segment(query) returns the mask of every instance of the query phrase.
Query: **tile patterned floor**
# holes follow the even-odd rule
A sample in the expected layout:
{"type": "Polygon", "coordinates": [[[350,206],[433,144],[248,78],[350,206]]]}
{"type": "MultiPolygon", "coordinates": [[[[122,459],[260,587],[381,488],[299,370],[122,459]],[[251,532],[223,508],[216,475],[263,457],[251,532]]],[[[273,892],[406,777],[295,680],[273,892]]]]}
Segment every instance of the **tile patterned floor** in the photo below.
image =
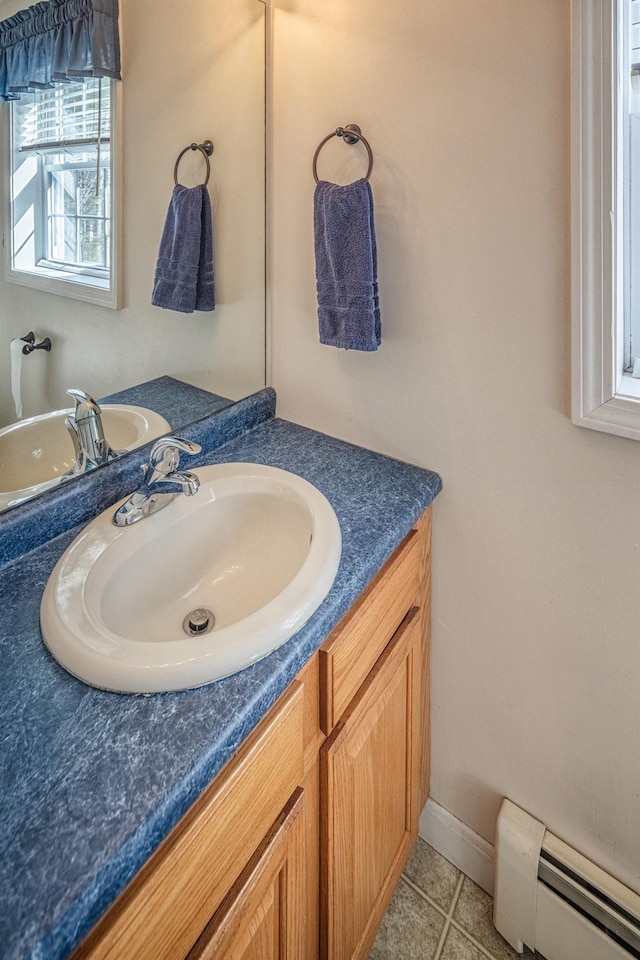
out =
{"type": "Polygon", "coordinates": [[[494,928],[491,920],[492,898],[426,843],[418,838],[403,875],[369,956],[369,960],[521,960],[540,956],[525,949],[525,954],[517,954],[494,928]]]}

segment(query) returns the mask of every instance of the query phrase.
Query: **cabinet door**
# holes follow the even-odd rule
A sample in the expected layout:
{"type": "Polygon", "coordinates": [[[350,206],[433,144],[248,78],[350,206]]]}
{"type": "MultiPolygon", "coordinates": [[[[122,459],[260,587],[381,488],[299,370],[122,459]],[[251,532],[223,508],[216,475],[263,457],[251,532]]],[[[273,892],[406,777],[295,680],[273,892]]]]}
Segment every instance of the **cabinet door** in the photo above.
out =
{"type": "Polygon", "coordinates": [[[304,685],[295,680],[249,737],[243,746],[175,828],[73,955],[73,960],[182,960],[225,898],[244,867],[248,864],[304,776],[303,720],[304,685]]]}
{"type": "Polygon", "coordinates": [[[304,797],[302,789],[298,788],[256,853],[189,953],[186,960],[300,960],[305,902],[304,865],[304,797]]]}
{"type": "Polygon", "coordinates": [[[323,809],[321,824],[321,855],[322,865],[321,954],[324,960],[355,960],[366,956],[417,834],[419,809],[420,644],[421,638],[419,611],[412,608],[321,751],[321,793],[323,809]]]}

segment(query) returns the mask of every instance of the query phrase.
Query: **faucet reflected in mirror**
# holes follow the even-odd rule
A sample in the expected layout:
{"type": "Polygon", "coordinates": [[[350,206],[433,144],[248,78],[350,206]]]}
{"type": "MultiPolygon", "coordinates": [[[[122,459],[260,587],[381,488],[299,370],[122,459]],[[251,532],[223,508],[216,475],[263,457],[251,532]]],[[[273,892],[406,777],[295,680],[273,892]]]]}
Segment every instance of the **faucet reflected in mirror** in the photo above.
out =
{"type": "Polygon", "coordinates": [[[75,452],[75,462],[73,467],[63,476],[62,480],[67,480],[121,456],[125,451],[116,452],[109,445],[104,434],[101,409],[97,402],[84,391],[77,389],[70,389],[66,392],[75,400],[75,410],[66,417],[65,424],[71,438],[75,452]]]}
{"type": "MultiPolygon", "coordinates": [[[[100,405],[104,439],[113,450],[127,447],[111,435],[107,407],[126,391],[129,397],[115,402],[136,404],[162,413],[168,423],[162,432],[177,431],[196,418],[265,387],[265,312],[264,83],[265,5],[257,0],[194,0],[177,11],[173,0],[125,0],[120,6],[123,81],[118,85],[121,131],[121,182],[126,183],[126,204],[121,203],[120,258],[127,265],[121,308],[112,309],[7,281],[0,272],[0,448],[4,430],[14,426],[16,417],[10,387],[10,341],[34,326],[39,340],[48,337],[54,342],[54,352],[34,351],[22,368],[24,423],[69,406],[67,390],[79,384],[100,405]],[[161,233],[172,189],[175,159],[185,144],[211,136],[216,145],[208,186],[214,222],[216,309],[213,314],[183,315],[151,305],[151,289],[161,233]],[[197,395],[194,413],[190,402],[178,405],[187,412],[184,418],[168,416],[162,404],[156,405],[156,386],[149,395],[138,385],[171,381],[172,390],[191,386],[197,395]]],[[[86,436],[98,423],[90,418],[78,431],[85,436],[75,457],[61,472],[71,471],[71,480],[100,461],[100,438],[86,436]]],[[[191,151],[181,160],[180,182],[189,187],[202,181],[202,157],[191,151]]],[[[23,0],[3,0],[1,18],[7,18],[29,5],[23,0]]],[[[8,137],[10,105],[3,103],[0,139],[8,137]]],[[[2,478],[6,463],[0,450],[0,510],[7,506],[1,491],[11,485],[2,478]]],[[[12,186],[7,170],[0,169],[5,197],[12,186]]],[[[74,452],[61,419],[65,447],[74,452]]],[[[11,489],[32,487],[31,483],[19,481],[11,489]]]]}

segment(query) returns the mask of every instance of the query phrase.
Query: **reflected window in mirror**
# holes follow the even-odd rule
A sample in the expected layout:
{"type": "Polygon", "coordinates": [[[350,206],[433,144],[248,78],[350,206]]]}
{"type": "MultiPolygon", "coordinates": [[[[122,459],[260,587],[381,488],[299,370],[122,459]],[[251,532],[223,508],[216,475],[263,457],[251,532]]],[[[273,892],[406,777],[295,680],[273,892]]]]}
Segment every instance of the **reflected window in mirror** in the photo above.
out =
{"type": "Polygon", "coordinates": [[[112,307],[118,307],[116,242],[118,234],[116,221],[118,186],[117,144],[116,140],[118,101],[116,82],[103,78],[60,84],[50,89],[36,90],[7,105],[10,116],[10,162],[4,166],[11,183],[5,184],[5,194],[9,199],[8,222],[11,236],[5,239],[5,276],[7,280],[62,295],[112,307]]]}

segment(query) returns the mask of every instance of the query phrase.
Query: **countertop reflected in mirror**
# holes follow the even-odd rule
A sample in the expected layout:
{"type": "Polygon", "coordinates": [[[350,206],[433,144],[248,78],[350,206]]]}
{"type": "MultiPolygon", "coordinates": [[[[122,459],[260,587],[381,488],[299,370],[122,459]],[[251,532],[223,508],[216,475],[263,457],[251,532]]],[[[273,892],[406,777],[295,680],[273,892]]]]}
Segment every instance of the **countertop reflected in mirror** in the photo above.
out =
{"type": "Polygon", "coordinates": [[[123,404],[130,404],[149,408],[162,416],[169,422],[171,432],[175,432],[185,425],[225,407],[234,402],[230,399],[200,388],[170,376],[165,375],[100,398],[100,403],[123,404]]]}

